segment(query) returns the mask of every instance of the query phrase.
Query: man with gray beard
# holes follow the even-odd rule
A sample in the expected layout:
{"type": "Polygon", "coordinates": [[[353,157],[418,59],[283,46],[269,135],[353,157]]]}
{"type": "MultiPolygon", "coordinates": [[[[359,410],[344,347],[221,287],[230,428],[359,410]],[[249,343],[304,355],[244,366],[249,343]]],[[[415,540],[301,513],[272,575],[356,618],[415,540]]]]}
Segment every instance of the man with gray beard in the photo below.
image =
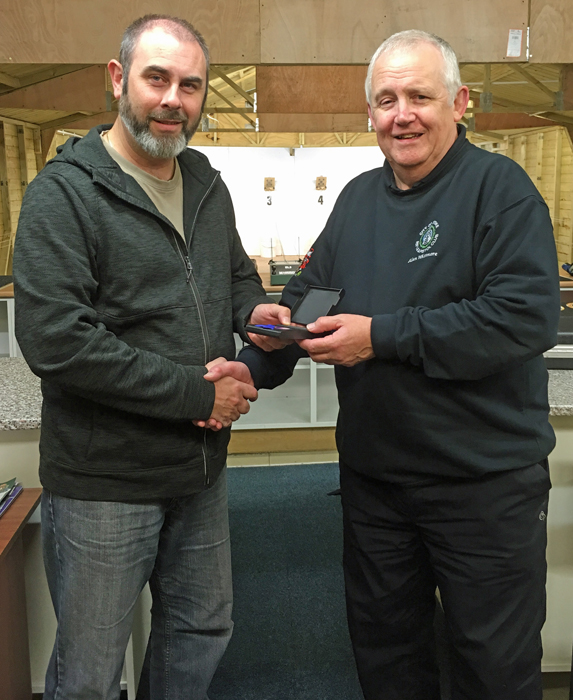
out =
{"type": "Polygon", "coordinates": [[[187,21],[163,15],[149,15],[134,22],[125,32],[119,58],[108,65],[120,112],[115,124],[93,128],[83,139],[71,138],[31,183],[24,198],[16,240],[14,266],[18,340],[29,366],[42,380],[43,401],[39,475],[43,486],[42,521],[45,566],[59,628],[46,676],[44,699],[118,700],[121,672],[137,597],[148,581],[153,595],[152,628],[139,697],[206,700],[209,684],[230,637],[232,597],[225,466],[230,424],[246,411],[257,395],[247,369],[238,377],[206,382],[204,375],[214,361],[235,358],[233,331],[242,310],[267,299],[256,271],[240,243],[228,190],[205,156],[186,147],[198,124],[207,92],[209,54],[203,38],[187,21]],[[193,423],[211,419],[224,429],[209,432],[193,423]]]}

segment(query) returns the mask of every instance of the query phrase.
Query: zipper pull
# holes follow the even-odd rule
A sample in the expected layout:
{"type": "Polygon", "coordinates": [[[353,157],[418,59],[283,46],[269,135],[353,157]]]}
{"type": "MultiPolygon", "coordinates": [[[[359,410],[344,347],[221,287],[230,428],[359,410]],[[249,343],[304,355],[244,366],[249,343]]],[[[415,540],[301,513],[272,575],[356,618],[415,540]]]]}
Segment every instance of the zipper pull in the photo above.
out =
{"type": "Polygon", "coordinates": [[[187,282],[189,282],[191,277],[192,271],[192,265],[188,255],[186,255],[185,258],[185,263],[187,271],[187,282]]]}

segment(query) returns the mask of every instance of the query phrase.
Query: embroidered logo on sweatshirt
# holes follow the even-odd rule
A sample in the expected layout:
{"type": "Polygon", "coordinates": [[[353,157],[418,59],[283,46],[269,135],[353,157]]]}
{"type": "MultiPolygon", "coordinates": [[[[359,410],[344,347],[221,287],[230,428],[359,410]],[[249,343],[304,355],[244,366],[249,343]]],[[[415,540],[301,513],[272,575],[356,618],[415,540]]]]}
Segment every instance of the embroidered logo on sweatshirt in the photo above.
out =
{"type": "Polygon", "coordinates": [[[428,252],[435,244],[440,236],[437,232],[439,225],[437,221],[433,221],[425,227],[420,233],[418,239],[415,244],[415,248],[418,255],[411,258],[407,261],[410,263],[423,258],[431,256],[437,256],[437,252],[428,252]]]}
{"type": "Polygon", "coordinates": [[[425,252],[435,244],[439,236],[437,232],[439,225],[436,220],[427,225],[421,232],[415,246],[417,252],[421,254],[425,252]]]}

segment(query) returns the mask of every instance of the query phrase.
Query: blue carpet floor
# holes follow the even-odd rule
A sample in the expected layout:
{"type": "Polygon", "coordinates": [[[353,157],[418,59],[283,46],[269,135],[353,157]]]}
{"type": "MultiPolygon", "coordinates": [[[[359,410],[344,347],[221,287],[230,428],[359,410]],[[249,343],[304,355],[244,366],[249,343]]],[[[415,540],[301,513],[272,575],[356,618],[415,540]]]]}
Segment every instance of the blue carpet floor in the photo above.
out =
{"type": "Polygon", "coordinates": [[[339,497],[326,494],[338,487],[338,465],[334,464],[229,469],[229,498],[235,603],[234,608],[235,630],[228,649],[213,681],[209,694],[212,700],[362,700],[351,651],[346,624],[341,563],[342,553],[342,517],[339,497]]]}

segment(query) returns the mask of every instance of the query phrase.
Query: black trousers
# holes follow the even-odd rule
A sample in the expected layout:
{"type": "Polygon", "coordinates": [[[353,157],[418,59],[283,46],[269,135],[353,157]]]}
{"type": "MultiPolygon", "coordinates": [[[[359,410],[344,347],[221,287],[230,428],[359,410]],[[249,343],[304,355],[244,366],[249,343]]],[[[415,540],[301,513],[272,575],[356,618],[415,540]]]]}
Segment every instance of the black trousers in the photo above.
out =
{"type": "Polygon", "coordinates": [[[541,629],[545,619],[546,543],[546,516],[550,482],[546,462],[516,470],[504,472],[473,480],[445,480],[430,485],[400,486],[367,477],[341,463],[341,490],[344,520],[344,567],[348,623],[362,689],[366,700],[440,700],[439,677],[433,628],[436,585],[440,591],[450,652],[451,700],[542,700],[541,655],[541,629]]]}

